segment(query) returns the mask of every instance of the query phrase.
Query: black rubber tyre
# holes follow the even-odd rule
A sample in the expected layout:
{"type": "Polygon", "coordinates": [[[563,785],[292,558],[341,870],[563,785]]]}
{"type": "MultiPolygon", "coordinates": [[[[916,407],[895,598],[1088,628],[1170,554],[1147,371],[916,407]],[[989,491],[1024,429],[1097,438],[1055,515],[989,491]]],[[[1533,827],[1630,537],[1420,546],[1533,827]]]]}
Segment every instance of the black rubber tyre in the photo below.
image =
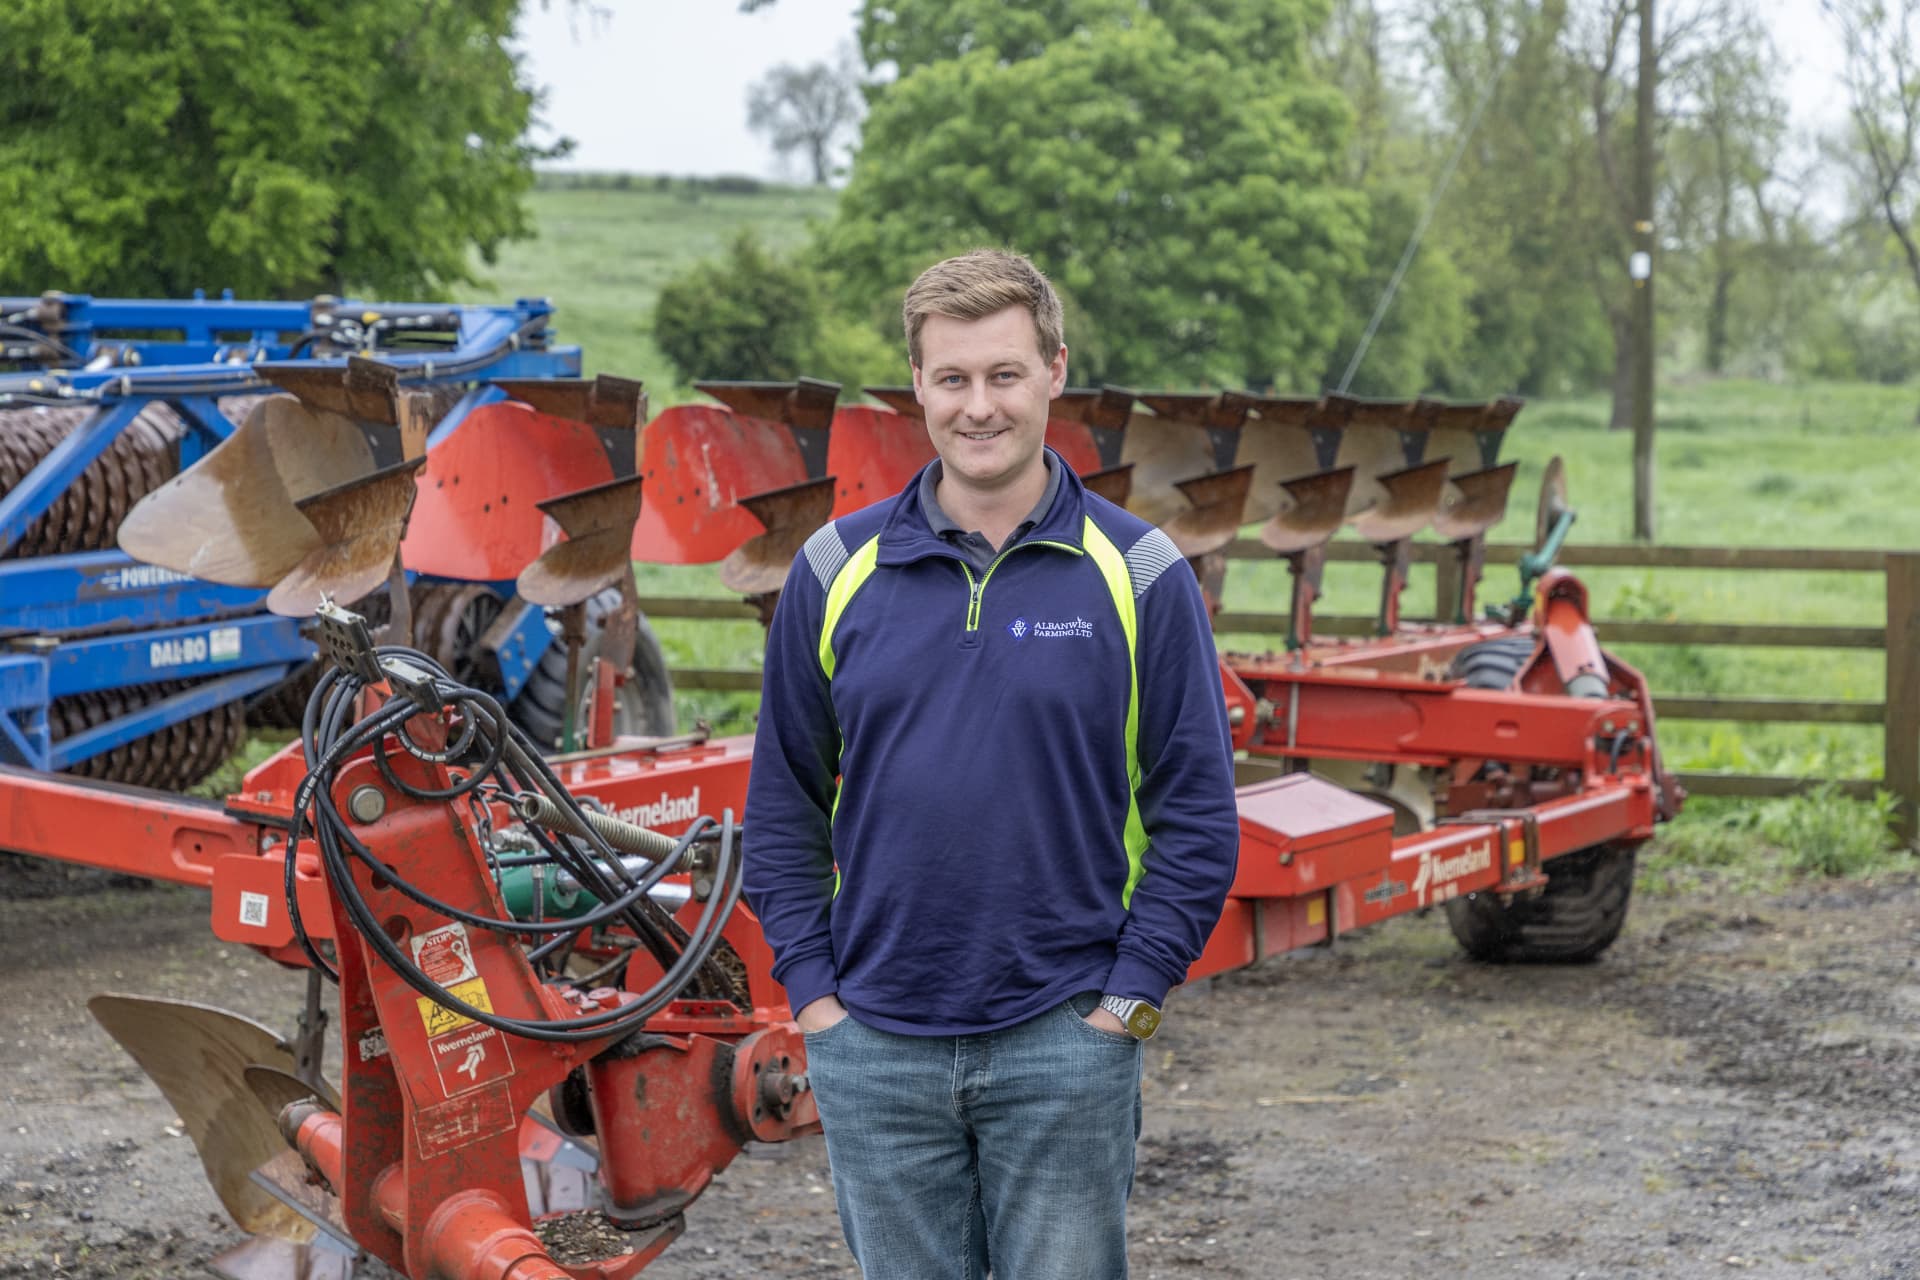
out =
{"type": "MultiPolygon", "coordinates": [[[[1584,963],[1599,957],[1617,938],[1627,917],[1637,853],[1634,845],[1605,844],[1554,858],[1545,867],[1549,882],[1538,896],[1506,898],[1490,893],[1467,894],[1444,904],[1449,925],[1459,945],[1476,960],[1499,963],[1584,963]]],[[[1452,663],[1452,673],[1473,688],[1507,689],[1536,647],[1531,637],[1513,636],[1486,641],[1463,650],[1452,663]]]]}
{"type": "MultiPolygon", "coordinates": [[[[660,644],[642,615],[631,657],[632,675],[618,688],[613,727],[618,734],[646,736],[671,736],[676,724],[671,681],[660,644]]],[[[545,752],[559,749],[564,731],[567,649],[556,637],[508,708],[509,715],[545,752]]],[[[619,603],[619,591],[609,588],[587,602],[586,635],[580,658],[583,669],[598,656],[606,617],[619,603]]]]}
{"type": "Polygon", "coordinates": [[[1583,963],[1596,959],[1617,939],[1628,913],[1637,855],[1635,846],[1607,844],[1556,857],[1547,864],[1548,884],[1539,896],[1503,901],[1495,894],[1469,894],[1445,903],[1449,925],[1458,943],[1474,959],[1498,963],[1583,963]]]}
{"type": "Polygon", "coordinates": [[[1459,651],[1450,665],[1450,674],[1465,681],[1468,687],[1480,689],[1503,689],[1510,686],[1523,665],[1534,651],[1535,641],[1529,636],[1507,636],[1477,643],[1459,651]]]}

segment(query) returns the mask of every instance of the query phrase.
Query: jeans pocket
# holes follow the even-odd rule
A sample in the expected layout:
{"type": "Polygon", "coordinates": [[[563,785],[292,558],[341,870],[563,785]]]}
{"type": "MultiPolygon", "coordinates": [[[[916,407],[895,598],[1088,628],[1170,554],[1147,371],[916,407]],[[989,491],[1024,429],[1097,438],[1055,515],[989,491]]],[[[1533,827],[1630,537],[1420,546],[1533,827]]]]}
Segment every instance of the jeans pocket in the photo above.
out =
{"type": "Polygon", "coordinates": [[[810,1049],[815,1046],[826,1043],[842,1034],[844,1028],[855,1020],[849,1013],[829,1026],[815,1031],[802,1031],[803,1043],[810,1049]]]}
{"type": "MultiPolygon", "coordinates": [[[[1142,1042],[1128,1032],[1115,1033],[1093,1025],[1077,1007],[1086,1001],[1076,997],[1059,1006],[1057,1012],[1075,1025],[1082,1034],[1110,1047],[1138,1047],[1142,1042]]],[[[1098,998],[1097,992],[1088,1011],[1097,1006],[1098,998]]]]}

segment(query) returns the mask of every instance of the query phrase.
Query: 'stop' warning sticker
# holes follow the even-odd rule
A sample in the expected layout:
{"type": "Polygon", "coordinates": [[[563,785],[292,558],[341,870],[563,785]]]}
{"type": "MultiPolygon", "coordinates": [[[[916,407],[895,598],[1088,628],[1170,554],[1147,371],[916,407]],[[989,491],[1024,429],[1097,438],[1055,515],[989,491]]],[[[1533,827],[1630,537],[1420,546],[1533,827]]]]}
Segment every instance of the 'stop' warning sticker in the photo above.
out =
{"type": "Polygon", "coordinates": [[[462,924],[455,922],[414,936],[411,940],[414,961],[428,979],[439,986],[449,987],[476,977],[476,973],[466,929],[462,924]]]}

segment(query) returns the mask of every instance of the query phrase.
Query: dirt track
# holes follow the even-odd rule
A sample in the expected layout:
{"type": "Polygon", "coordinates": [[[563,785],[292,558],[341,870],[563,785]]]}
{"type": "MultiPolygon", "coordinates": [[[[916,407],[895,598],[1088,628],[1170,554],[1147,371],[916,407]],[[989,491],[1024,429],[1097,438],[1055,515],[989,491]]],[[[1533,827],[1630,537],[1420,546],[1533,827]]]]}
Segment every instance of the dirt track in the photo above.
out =
{"type": "MultiPolygon", "coordinates": [[[[1818,887],[1780,899],[1640,899],[1621,943],[1598,965],[1571,969],[1487,968],[1460,958],[1439,915],[1395,923],[1307,958],[1274,963],[1177,995],[1148,1060],[1148,1118],[1132,1221],[1133,1274],[1146,1277],[1697,1277],[1920,1277],[1920,880],[1818,887]]],[[[85,997],[104,989],[193,997],[290,1027],[301,981],[208,936],[203,896],[175,889],[119,889],[0,902],[0,972],[8,986],[0,1051],[0,1271],[79,1277],[204,1275],[205,1260],[236,1241],[158,1094],[85,1015],[85,997]]],[[[748,1152],[690,1212],[687,1232],[648,1278],[852,1276],[836,1230],[823,1147],[816,1141],[748,1152]]]]}

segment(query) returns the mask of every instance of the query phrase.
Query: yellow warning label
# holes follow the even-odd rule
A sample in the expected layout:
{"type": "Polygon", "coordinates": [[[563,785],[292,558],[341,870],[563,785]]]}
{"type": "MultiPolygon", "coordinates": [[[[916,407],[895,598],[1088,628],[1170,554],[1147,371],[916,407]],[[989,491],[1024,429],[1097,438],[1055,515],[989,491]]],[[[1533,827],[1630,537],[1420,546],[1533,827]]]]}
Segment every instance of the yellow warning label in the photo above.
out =
{"type": "MultiPolygon", "coordinates": [[[[427,1035],[434,1036],[472,1024],[472,1019],[454,1009],[443,1007],[427,997],[417,997],[417,1003],[427,1035]]],[[[484,979],[477,977],[446,988],[451,995],[469,1005],[489,1013],[493,1011],[484,979]]]]}
{"type": "Polygon", "coordinates": [[[1324,899],[1316,897],[1307,903],[1307,924],[1312,925],[1319,925],[1325,923],[1326,917],[1326,905],[1324,899]]]}
{"type": "Polygon", "coordinates": [[[1522,864],[1525,860],[1525,840],[1515,840],[1510,842],[1509,849],[1509,866],[1516,866],[1522,864]]]}

